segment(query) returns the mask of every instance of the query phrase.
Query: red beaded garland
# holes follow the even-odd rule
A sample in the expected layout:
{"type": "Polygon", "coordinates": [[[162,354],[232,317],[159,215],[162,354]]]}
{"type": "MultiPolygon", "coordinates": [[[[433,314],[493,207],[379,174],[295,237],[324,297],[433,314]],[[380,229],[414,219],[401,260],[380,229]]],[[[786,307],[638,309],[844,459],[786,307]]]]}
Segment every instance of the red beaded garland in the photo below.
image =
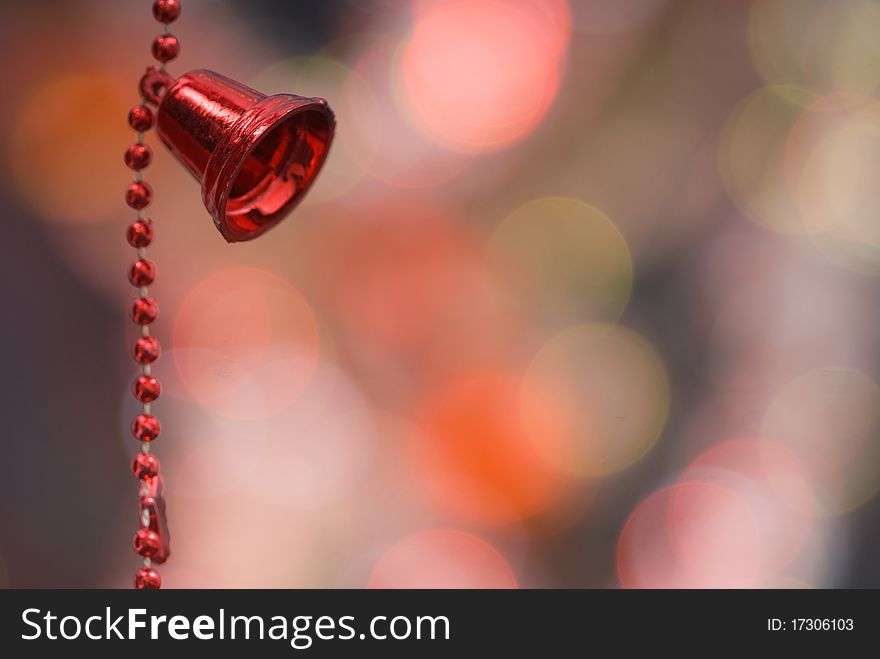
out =
{"type": "Polygon", "coordinates": [[[129,244],[133,247],[138,248],[146,247],[152,242],[153,236],[153,231],[152,222],[147,219],[138,219],[128,227],[126,236],[129,244]]]}
{"type": "Polygon", "coordinates": [[[161,540],[156,532],[145,528],[141,528],[134,534],[133,541],[133,545],[135,552],[145,557],[152,557],[159,553],[161,546],[161,540]]]}
{"type": "Polygon", "coordinates": [[[154,362],[158,357],[160,353],[160,345],[156,337],[141,337],[136,340],[133,347],[133,356],[136,362],[142,364],[148,364],[154,362]]]}
{"type": "Polygon", "coordinates": [[[138,210],[145,208],[151,202],[152,196],[152,188],[145,181],[135,181],[128,186],[125,197],[127,204],[131,207],[138,210]]]}
{"type": "Polygon", "coordinates": [[[153,478],[159,473],[159,461],[155,456],[149,453],[141,453],[136,455],[132,462],[131,468],[133,473],[138,479],[143,480],[153,478]]]}
{"type": "Polygon", "coordinates": [[[179,0],[156,0],[153,5],[152,11],[155,18],[159,21],[167,24],[172,22],[177,19],[180,13],[180,5],[179,0]]]}
{"type": "Polygon", "coordinates": [[[158,305],[154,299],[149,297],[136,299],[132,305],[131,314],[132,320],[139,325],[147,325],[155,321],[158,314],[158,305]]]}
{"type": "Polygon", "coordinates": [[[161,386],[158,380],[153,376],[141,374],[137,377],[133,386],[133,394],[139,401],[147,403],[152,402],[158,398],[161,392],[161,386]]]}
{"type": "Polygon", "coordinates": [[[133,581],[135,589],[161,589],[161,578],[157,571],[151,568],[142,567],[135,572],[134,581],[133,581]]]}
{"type": "Polygon", "coordinates": [[[154,58],[161,63],[167,62],[177,57],[179,53],[179,42],[177,38],[170,34],[164,34],[156,37],[153,42],[151,48],[154,58]]]}
{"type": "Polygon", "coordinates": [[[151,442],[160,434],[161,428],[160,422],[156,417],[151,415],[141,414],[134,418],[131,425],[131,431],[134,437],[140,441],[151,442]]]}
{"type": "Polygon", "coordinates": [[[143,132],[150,129],[153,123],[154,117],[152,110],[148,107],[144,105],[137,105],[130,109],[128,116],[128,123],[133,129],[139,132],[143,132]]]}
{"type": "Polygon", "coordinates": [[[135,170],[143,169],[149,165],[152,159],[152,151],[148,145],[140,143],[136,143],[127,148],[124,155],[124,161],[129,168],[135,170]]]}
{"type": "Polygon", "coordinates": [[[129,273],[129,281],[135,286],[140,287],[149,285],[155,280],[156,274],[156,267],[154,262],[148,259],[140,259],[131,266],[129,273]]]}
{"type": "MultiPolygon", "coordinates": [[[[156,278],[156,265],[145,257],[145,248],[151,244],[153,237],[152,221],[139,216],[127,229],[126,237],[129,244],[138,250],[137,259],[131,266],[128,273],[129,281],[140,290],[140,296],[131,304],[131,319],[142,326],[142,336],[135,341],[132,352],[135,361],[144,367],[131,386],[135,398],[143,403],[143,412],[132,419],[131,433],[141,444],[141,451],[133,458],[131,469],[140,482],[140,501],[141,527],[135,534],[132,541],[135,551],[144,557],[144,565],[135,572],[133,582],[135,589],[160,589],[162,581],[160,575],[151,567],[151,561],[163,562],[167,558],[168,540],[166,533],[164,505],[157,502],[161,499],[161,481],[159,475],[159,461],[148,451],[149,443],[157,438],[161,429],[160,421],[149,413],[149,404],[157,399],[161,392],[161,384],[150,373],[149,365],[157,359],[160,353],[159,341],[150,335],[148,325],[156,319],[158,314],[158,303],[149,295],[147,288],[156,278]],[[149,515],[149,524],[144,524],[144,515],[149,515]]],[[[124,163],[137,173],[134,181],[127,188],[125,198],[127,205],[141,212],[152,200],[152,190],[149,184],[141,180],[141,170],[149,166],[152,160],[152,149],[143,142],[143,132],[152,127],[155,119],[154,111],[145,104],[156,100],[145,97],[143,103],[132,108],[128,116],[129,125],[139,133],[136,143],[127,148],[124,155],[124,163]]],[[[179,40],[169,33],[167,26],[179,16],[180,4],[178,0],[156,0],[153,5],[153,15],[166,25],[165,32],[154,39],[151,46],[153,57],[163,64],[178,56],[180,48],[179,40]]]]}

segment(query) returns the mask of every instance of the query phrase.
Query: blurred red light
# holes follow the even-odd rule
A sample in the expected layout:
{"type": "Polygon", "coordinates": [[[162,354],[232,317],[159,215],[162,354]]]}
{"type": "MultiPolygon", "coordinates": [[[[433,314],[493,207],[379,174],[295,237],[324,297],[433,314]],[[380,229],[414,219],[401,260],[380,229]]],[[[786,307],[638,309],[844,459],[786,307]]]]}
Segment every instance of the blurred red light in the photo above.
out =
{"type": "Polygon", "coordinates": [[[199,402],[224,416],[241,419],[261,419],[276,414],[292,402],[302,391],[314,373],[320,350],[320,341],[315,317],[307,302],[294,286],[277,275],[259,269],[236,267],[216,272],[198,284],[181,303],[175,320],[173,334],[174,362],[184,385],[199,402]]]}
{"type": "Polygon", "coordinates": [[[734,491],[716,484],[696,482],[682,482],[657,491],[640,503],[625,523],[620,535],[617,554],[618,578],[624,588],[719,588],[748,587],[757,585],[764,559],[763,537],[757,519],[746,501],[734,491]]]}
{"type": "Polygon", "coordinates": [[[455,530],[437,529],[423,532],[407,537],[390,548],[376,564],[369,581],[369,588],[483,588],[506,589],[517,588],[517,581],[509,564],[497,550],[484,540],[473,534],[455,530]]]}
{"type": "MultiPolygon", "coordinates": [[[[521,419],[522,389],[519,378],[503,373],[485,373],[451,383],[426,400],[417,419],[424,435],[414,438],[411,449],[413,463],[429,496],[441,510],[458,518],[485,524],[506,524],[532,517],[555,503],[560,495],[564,480],[536,451],[531,434],[538,429],[534,414],[537,402],[530,400],[531,415],[528,426],[521,419]]],[[[545,421],[540,428],[550,442],[558,433],[556,420],[548,406],[545,421]]],[[[538,394],[530,388],[527,395],[537,398],[538,394]]]]}
{"type": "Polygon", "coordinates": [[[458,1],[440,3],[417,15],[413,33],[403,52],[402,71],[403,91],[416,119],[434,137],[455,150],[477,152],[498,149],[526,135],[537,125],[551,104],[559,85],[559,54],[564,51],[568,36],[563,32],[548,30],[535,21],[535,13],[524,11],[513,4],[483,1],[469,2],[458,1]]]}

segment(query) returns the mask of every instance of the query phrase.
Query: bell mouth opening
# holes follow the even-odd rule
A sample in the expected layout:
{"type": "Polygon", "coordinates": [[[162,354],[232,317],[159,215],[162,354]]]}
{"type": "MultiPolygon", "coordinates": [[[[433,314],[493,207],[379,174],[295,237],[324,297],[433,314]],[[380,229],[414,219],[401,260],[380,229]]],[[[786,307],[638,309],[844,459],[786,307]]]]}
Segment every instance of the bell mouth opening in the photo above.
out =
{"type": "Polygon", "coordinates": [[[218,206],[218,227],[228,241],[244,241],[258,236],[280,221],[296,205],[313,182],[325,159],[332,136],[334,122],[331,113],[324,103],[315,102],[307,106],[300,107],[282,116],[265,130],[261,136],[250,145],[239,166],[222,193],[224,198],[218,206]]]}

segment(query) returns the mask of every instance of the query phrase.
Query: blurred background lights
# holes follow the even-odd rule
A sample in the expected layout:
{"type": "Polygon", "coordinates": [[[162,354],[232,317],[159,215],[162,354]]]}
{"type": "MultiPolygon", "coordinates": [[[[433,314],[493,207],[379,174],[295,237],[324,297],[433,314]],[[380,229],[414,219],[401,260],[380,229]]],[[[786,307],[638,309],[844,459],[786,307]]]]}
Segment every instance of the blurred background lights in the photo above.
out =
{"type": "MultiPolygon", "coordinates": [[[[294,518],[285,508],[255,499],[246,492],[211,501],[186,499],[168,491],[168,508],[175,511],[169,521],[173,545],[173,558],[162,566],[163,580],[170,581],[177,587],[186,588],[204,587],[206,583],[218,588],[303,588],[314,587],[320,561],[320,550],[315,546],[320,527],[319,520],[299,514],[294,518]],[[243,556],[247,556],[247,568],[242,570],[229,567],[242,564],[243,556]]],[[[131,571],[125,565],[122,571],[131,571]]]]}
{"type": "Polygon", "coordinates": [[[801,554],[810,538],[814,523],[815,500],[809,475],[794,453],[786,447],[771,441],[753,438],[727,440],[712,447],[697,457],[681,474],[680,480],[684,482],[714,483],[736,492],[747,502],[758,524],[763,540],[763,563],[761,571],[765,579],[775,578],[801,554]]]}
{"type": "Polygon", "coordinates": [[[669,404],[669,385],[664,366],[657,354],[643,338],[628,329],[608,324],[590,324],[569,328],[550,339],[538,352],[527,369],[524,406],[526,417],[532,423],[534,396],[531,389],[536,388],[552,401],[562,424],[561,437],[554,441],[538,431],[529,433],[535,448],[554,467],[578,476],[599,477],[619,472],[643,457],[655,443],[665,423],[669,404]]]}
{"type": "Polygon", "coordinates": [[[716,416],[707,425],[722,433],[718,438],[755,433],[764,410],[777,388],[794,374],[830,364],[861,364],[874,348],[880,309],[868,285],[855,283],[851,272],[831,266],[816,254],[808,240],[776,237],[744,221],[737,226],[718,233],[697,260],[701,265],[685,274],[694,283],[691,289],[702,301],[693,307],[686,325],[709,346],[703,355],[692,351],[692,344],[682,344],[679,350],[693,358],[693,368],[717,387],[712,399],[723,403],[738,420],[737,424],[726,428],[718,424],[722,420],[716,416]]]}
{"type": "Polygon", "coordinates": [[[379,111],[377,122],[369,122],[369,113],[362,118],[357,112],[353,118],[358,130],[373,141],[376,153],[375,166],[370,168],[369,174],[371,178],[394,189],[418,189],[434,187],[454,178],[468,166],[468,158],[463,154],[450,152],[433,141],[408,119],[398,100],[398,83],[390,72],[398,67],[402,48],[400,39],[382,36],[371,39],[369,45],[361,54],[354,67],[357,72],[370,82],[376,92],[379,111]]]}
{"type": "Polygon", "coordinates": [[[423,345],[419,359],[410,363],[430,382],[437,382],[477,368],[510,364],[512,354],[516,354],[527,326],[505,281],[495,273],[486,271],[482,264],[477,263],[463,266],[449,280],[458,293],[448,297],[439,305],[440,311],[423,345]]]}
{"type": "MultiPolygon", "coordinates": [[[[325,0],[315,12],[281,0],[186,0],[178,28],[183,50],[168,68],[172,75],[206,66],[264,92],[326,96],[338,117],[338,131],[326,168],[298,210],[263,239],[229,246],[213,228],[196,183],[150,132],[153,242],[162,357],[153,367],[164,388],[153,408],[163,425],[155,446],[165,477],[175,558],[161,570],[168,585],[343,587],[384,586],[653,586],[876,587],[876,547],[880,531],[880,369],[878,365],[880,246],[880,4],[874,0],[760,0],[720,3],[655,0],[325,0]]],[[[0,104],[0,207],[4,230],[0,286],[12,309],[4,323],[3,417],[10,437],[39,437],[6,446],[13,470],[0,486],[12,534],[2,548],[6,586],[125,586],[133,564],[119,544],[133,531],[128,462],[133,454],[130,344],[140,329],[127,319],[136,290],[129,286],[123,151],[135,138],[126,121],[156,28],[147,4],[98,0],[66,8],[52,2],[3,4],[6,103],[0,104]],[[57,492],[76,493],[86,516],[58,515],[57,492]]]]}
{"type": "MultiPolygon", "coordinates": [[[[561,72],[560,54],[568,37],[563,31],[541,27],[541,12],[521,10],[516,3],[451,0],[436,3],[415,15],[412,34],[404,47],[400,73],[403,93],[414,118],[428,133],[453,150],[476,152],[498,149],[528,134],[546,113],[557,91],[561,72]]],[[[547,21],[555,18],[548,13],[547,21]]]]}
{"type": "MultiPolygon", "coordinates": [[[[530,0],[491,0],[492,2],[512,8],[524,13],[532,19],[534,26],[544,32],[546,48],[558,55],[564,54],[566,48],[572,32],[572,11],[567,0],[544,0],[540,2],[534,2],[530,0]]],[[[413,0],[411,9],[412,15],[416,21],[443,6],[462,2],[462,0],[413,0]]],[[[480,3],[485,0],[475,0],[480,3]]]]}
{"type": "Polygon", "coordinates": [[[359,339],[368,338],[371,346],[392,348],[401,355],[417,350],[434,334],[448,304],[462,295],[457,280],[461,273],[477,263],[478,252],[472,231],[457,214],[444,206],[427,199],[420,202],[401,200],[382,206],[364,206],[358,209],[337,209],[321,218],[317,237],[310,245],[309,262],[319,294],[335,311],[341,325],[359,339]],[[359,277],[350,277],[355,268],[359,277]]]}
{"type": "Polygon", "coordinates": [[[806,108],[791,132],[787,146],[786,161],[787,180],[804,216],[810,217],[812,225],[819,225],[824,229],[812,238],[823,253],[840,265],[871,274],[880,274],[880,224],[875,217],[880,197],[876,183],[880,172],[880,102],[859,95],[838,93],[819,98],[806,108]]]}
{"type": "Polygon", "coordinates": [[[20,194],[31,209],[42,219],[51,223],[81,224],[106,221],[119,215],[121,196],[130,178],[122,161],[122,150],[130,136],[130,130],[123,119],[132,103],[130,89],[113,76],[90,73],[51,80],[23,102],[10,132],[8,159],[20,194]]]}
{"type": "Polygon", "coordinates": [[[611,2],[598,2],[594,0],[578,1],[572,4],[574,18],[577,28],[587,33],[616,33],[639,28],[662,9],[667,0],[615,0],[611,2]]]}
{"type": "Polygon", "coordinates": [[[752,56],[757,69],[767,82],[772,84],[787,83],[803,86],[817,93],[842,90],[872,94],[880,84],[880,57],[876,37],[880,30],[880,6],[870,0],[757,0],[751,4],[748,30],[752,56]]]}
{"type": "Polygon", "coordinates": [[[369,588],[481,588],[504,589],[517,588],[517,580],[508,562],[492,545],[476,535],[458,530],[436,529],[417,533],[405,538],[388,549],[376,564],[369,579],[369,588]]]}
{"type": "Polygon", "coordinates": [[[506,373],[483,373],[453,382],[427,397],[416,419],[420,430],[412,439],[410,446],[412,466],[420,476],[419,481],[429,498],[441,512],[459,519],[481,524],[509,524],[533,517],[551,506],[561,494],[564,480],[544,462],[530,438],[523,417],[523,409],[529,405],[532,419],[537,413],[534,408],[542,405],[544,438],[554,441],[558,425],[553,409],[538,392],[530,391],[527,400],[521,400],[520,379],[506,373]]]}
{"type": "Polygon", "coordinates": [[[880,444],[877,440],[880,429],[880,387],[862,372],[844,368],[825,368],[811,371],[792,380],[777,393],[767,409],[762,426],[762,436],[787,446],[806,468],[815,493],[817,514],[829,515],[840,514],[862,505],[880,489],[880,444]]]}
{"type": "Polygon", "coordinates": [[[761,575],[765,549],[759,521],[747,501],[733,490],[719,484],[700,482],[681,482],[659,490],[640,503],[626,522],[620,534],[617,553],[617,567],[620,584],[626,588],[720,588],[755,587],[761,575]]]}
{"type": "Polygon", "coordinates": [[[534,314],[565,324],[585,320],[617,320],[628,302],[633,276],[633,264],[625,239],[609,218],[597,209],[576,199],[561,197],[544,197],[527,202],[507,216],[493,231],[489,247],[490,260],[503,275],[505,281],[534,314]]]}
{"type": "Polygon", "coordinates": [[[300,398],[276,417],[251,428],[257,442],[259,457],[253,469],[247,473],[246,487],[267,502],[288,506],[295,511],[320,511],[339,501],[346,503],[351,496],[355,496],[373,464],[371,457],[376,451],[377,435],[373,414],[357,385],[342,372],[328,364],[321,364],[310,385],[300,398]]]}
{"type": "Polygon", "coordinates": [[[198,401],[223,416],[239,419],[257,419],[272,416],[288,406],[303,390],[314,372],[321,348],[316,320],[308,303],[292,284],[268,271],[240,267],[226,269],[209,276],[192,289],[177,311],[173,329],[174,364],[184,385],[198,401]]]}
{"type": "Polygon", "coordinates": [[[725,125],[719,148],[720,169],[724,183],[729,195],[746,217],[767,228],[786,234],[810,232],[816,230],[801,214],[786,186],[784,161],[786,140],[789,132],[799,117],[803,105],[807,104],[812,96],[806,89],[792,86],[763,87],[749,95],[730,115],[725,125]]]}

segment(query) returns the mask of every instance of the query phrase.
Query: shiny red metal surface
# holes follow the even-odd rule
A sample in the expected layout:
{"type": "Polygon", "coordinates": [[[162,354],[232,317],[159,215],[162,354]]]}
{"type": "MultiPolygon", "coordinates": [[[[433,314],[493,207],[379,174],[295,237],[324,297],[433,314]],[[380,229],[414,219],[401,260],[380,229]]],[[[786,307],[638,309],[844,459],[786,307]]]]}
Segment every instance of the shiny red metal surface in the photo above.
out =
{"type": "Polygon", "coordinates": [[[126,236],[129,243],[132,247],[141,248],[149,246],[152,241],[153,235],[153,231],[152,222],[147,219],[138,219],[128,227],[126,236]]]}
{"type": "Polygon", "coordinates": [[[131,317],[134,322],[140,325],[147,325],[153,323],[156,319],[158,315],[158,303],[152,298],[148,297],[146,298],[139,298],[133,302],[131,312],[131,317]]]}
{"type": "Polygon", "coordinates": [[[140,452],[134,458],[131,466],[133,474],[140,480],[149,481],[157,476],[159,468],[159,463],[157,458],[153,454],[140,452]]]}
{"type": "Polygon", "coordinates": [[[160,552],[162,545],[158,533],[147,528],[140,528],[134,535],[132,541],[133,547],[136,553],[148,558],[153,558],[160,552]]]}
{"type": "Polygon", "coordinates": [[[152,189],[145,181],[135,181],[128,186],[125,197],[127,204],[132,208],[139,210],[145,208],[152,201],[152,189]]]}
{"type": "Polygon", "coordinates": [[[335,117],[324,99],[285,94],[267,96],[240,83],[208,70],[193,70],[175,80],[155,67],[151,67],[140,83],[146,99],[157,106],[155,126],[158,135],[170,150],[202,184],[203,200],[217,227],[228,242],[248,240],[260,235],[283,219],[303,197],[323,165],[335,130],[335,117]]]}
{"type": "Polygon", "coordinates": [[[139,337],[135,342],[132,350],[135,361],[140,364],[149,364],[155,361],[161,352],[159,342],[155,337],[150,336],[148,337],[139,337]]]}
{"type": "Polygon", "coordinates": [[[129,270],[129,280],[132,285],[138,287],[147,286],[155,281],[156,273],[156,267],[154,262],[148,259],[139,259],[132,264],[129,270]]]}
{"type": "Polygon", "coordinates": [[[145,144],[133,144],[125,151],[124,158],[125,163],[130,169],[137,170],[142,169],[148,166],[152,159],[152,152],[149,146],[145,144]]]}
{"type": "Polygon", "coordinates": [[[161,578],[157,571],[151,568],[142,567],[136,571],[133,582],[135,589],[157,589],[161,588],[161,578]]]}
{"type": "Polygon", "coordinates": [[[180,51],[180,47],[178,39],[174,35],[168,34],[163,34],[156,37],[153,42],[151,48],[153,56],[157,61],[165,63],[172,60],[178,56],[180,51]]]}
{"type": "Polygon", "coordinates": [[[161,431],[161,425],[158,419],[154,415],[141,414],[134,418],[131,425],[131,431],[134,437],[139,441],[144,441],[148,442],[152,441],[158,436],[161,431]]]}
{"type": "Polygon", "coordinates": [[[144,539],[144,543],[149,545],[151,550],[156,549],[150,556],[155,563],[164,563],[170,555],[170,534],[167,523],[166,506],[163,494],[163,483],[161,475],[157,475],[142,480],[145,487],[139,499],[139,515],[142,525],[141,531],[147,530],[155,534],[155,537],[139,532],[144,539]]]}
{"type": "Polygon", "coordinates": [[[152,111],[148,106],[139,105],[132,108],[129,113],[128,118],[129,125],[134,129],[138,131],[145,131],[152,127],[154,116],[152,111]]]}
{"type": "Polygon", "coordinates": [[[174,21],[179,17],[181,8],[178,0],[155,0],[153,7],[153,14],[157,21],[168,24],[174,21]]]}
{"type": "Polygon", "coordinates": [[[159,396],[161,392],[161,386],[159,382],[155,377],[148,375],[139,375],[136,379],[133,385],[133,392],[136,399],[142,402],[148,403],[156,400],[159,396]]]}

